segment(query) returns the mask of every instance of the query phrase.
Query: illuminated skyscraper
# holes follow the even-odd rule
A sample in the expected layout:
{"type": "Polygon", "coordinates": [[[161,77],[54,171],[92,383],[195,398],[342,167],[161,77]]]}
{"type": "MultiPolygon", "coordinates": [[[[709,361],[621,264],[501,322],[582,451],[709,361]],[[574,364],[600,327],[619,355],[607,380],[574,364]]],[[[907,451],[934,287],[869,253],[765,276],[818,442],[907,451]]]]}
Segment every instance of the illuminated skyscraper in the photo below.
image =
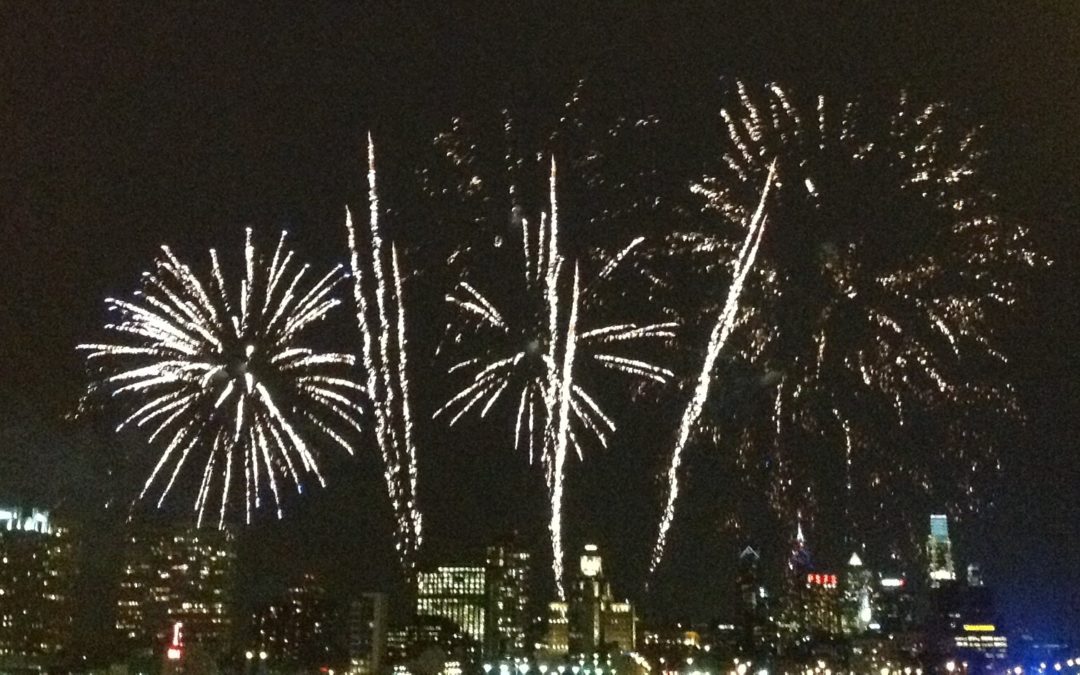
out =
{"type": "Polygon", "coordinates": [[[570,652],[574,654],[590,654],[597,651],[602,644],[602,613],[605,602],[610,600],[610,589],[603,575],[602,561],[596,546],[589,543],[585,547],[580,559],[580,573],[571,581],[568,591],[568,623],[570,652]]]}
{"type": "Polygon", "coordinates": [[[464,566],[440,566],[435,571],[418,573],[418,588],[416,614],[420,617],[443,617],[455,623],[464,634],[479,644],[483,644],[487,598],[485,586],[485,571],[484,567],[464,566]]]}
{"type": "Polygon", "coordinates": [[[569,650],[569,608],[566,602],[557,601],[549,603],[546,633],[543,642],[544,650],[549,657],[556,657],[567,654],[569,650]]]}
{"type": "Polygon", "coordinates": [[[345,664],[347,651],[346,636],[347,625],[344,605],[338,605],[329,599],[325,590],[312,574],[305,574],[297,583],[289,587],[279,599],[260,608],[253,617],[252,625],[254,630],[251,652],[265,652],[267,662],[272,668],[301,672],[311,672],[324,668],[339,668],[345,664]]]}
{"type": "MultiPolygon", "coordinates": [[[[813,584],[814,579],[823,579],[821,574],[816,575],[811,552],[805,537],[800,519],[797,523],[783,579],[781,603],[778,623],[783,642],[787,645],[801,642],[808,629],[808,614],[812,591],[824,592],[826,583],[813,584]]],[[[831,575],[825,575],[826,582],[831,575]]],[[[835,588],[835,582],[830,587],[835,588]]]]}
{"type": "Polygon", "coordinates": [[[0,507],[0,671],[41,668],[56,660],[68,641],[72,614],[71,595],[75,573],[74,552],[68,532],[62,527],[53,524],[47,511],[14,507],[0,507]]]}
{"type": "Polygon", "coordinates": [[[916,606],[915,597],[910,588],[906,578],[902,574],[894,573],[890,574],[882,574],[878,582],[877,593],[878,602],[874,619],[879,631],[889,634],[905,634],[913,632],[916,627],[916,606]]]}
{"type": "Polygon", "coordinates": [[[635,651],[636,643],[636,630],[637,618],[633,605],[627,601],[622,602],[610,601],[605,605],[602,617],[603,628],[602,626],[603,643],[606,649],[619,653],[627,653],[635,651]]]}
{"type": "Polygon", "coordinates": [[[740,650],[745,654],[757,654],[771,642],[772,624],[770,599],[762,580],[760,565],[760,555],[754,548],[747,546],[739,555],[736,581],[738,588],[739,614],[739,631],[738,640],[740,650]]]}
{"type": "Polygon", "coordinates": [[[596,545],[587,544],[580,558],[579,574],[571,580],[566,607],[567,646],[570,654],[591,654],[603,651],[629,652],[634,650],[636,641],[636,615],[630,602],[615,602],[610,586],[603,573],[602,559],[596,545]]]}
{"type": "Polygon", "coordinates": [[[525,636],[528,625],[528,589],[530,557],[528,553],[516,548],[510,543],[501,543],[488,547],[485,571],[485,580],[487,599],[483,650],[485,658],[491,659],[503,656],[524,654],[526,648],[525,636]]]}
{"type": "Polygon", "coordinates": [[[350,672],[359,675],[372,675],[382,673],[387,663],[388,617],[388,596],[384,593],[366,593],[358,600],[353,602],[350,607],[349,624],[349,650],[350,672]]]}
{"type": "Polygon", "coordinates": [[[930,533],[927,546],[928,570],[931,586],[935,588],[941,585],[941,583],[955,581],[956,577],[953,560],[948,525],[948,520],[946,515],[935,514],[930,516],[930,533]]]}
{"type": "Polygon", "coordinates": [[[837,635],[842,632],[841,594],[838,575],[829,573],[811,573],[806,576],[804,590],[802,594],[802,620],[799,626],[799,632],[804,635],[828,636],[837,635]]]}
{"type": "Polygon", "coordinates": [[[859,635],[868,631],[875,618],[876,610],[876,598],[874,586],[874,573],[866,567],[857,553],[852,553],[842,579],[842,622],[843,632],[849,635],[859,635]]]}
{"type": "Polygon", "coordinates": [[[969,672],[1000,671],[1008,650],[1008,642],[997,614],[991,589],[984,585],[972,586],[957,584],[949,584],[934,590],[931,597],[931,615],[928,628],[932,649],[940,659],[950,658],[970,664],[969,672]]]}
{"type": "Polygon", "coordinates": [[[234,539],[228,531],[176,528],[157,530],[148,530],[130,534],[126,542],[117,608],[116,628],[129,650],[162,650],[169,639],[173,625],[182,622],[185,643],[212,654],[224,647],[230,631],[235,557],[234,539]]]}

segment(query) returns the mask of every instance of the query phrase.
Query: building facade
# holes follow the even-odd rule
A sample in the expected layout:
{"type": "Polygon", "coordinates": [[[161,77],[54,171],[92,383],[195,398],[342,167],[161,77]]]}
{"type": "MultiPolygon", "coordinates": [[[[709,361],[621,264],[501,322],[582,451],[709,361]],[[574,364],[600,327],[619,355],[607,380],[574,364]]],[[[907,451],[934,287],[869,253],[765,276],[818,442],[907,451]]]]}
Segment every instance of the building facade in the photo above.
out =
{"type": "Polygon", "coordinates": [[[464,634],[480,645],[484,640],[486,608],[488,601],[485,584],[485,568],[477,566],[441,566],[433,571],[419,573],[417,579],[417,594],[416,613],[418,617],[442,617],[456,624],[464,634]]]}
{"type": "Polygon", "coordinates": [[[158,651],[165,648],[175,623],[182,623],[186,643],[206,653],[217,654],[227,646],[232,624],[232,604],[236,554],[233,536],[227,531],[184,528],[150,529],[129,533],[124,551],[115,627],[128,652],[158,651]]]}
{"type": "Polygon", "coordinates": [[[841,592],[841,619],[843,633],[850,636],[866,634],[875,623],[877,598],[874,572],[865,566],[858,553],[852,553],[842,577],[841,592]]]}
{"type": "Polygon", "coordinates": [[[930,516],[930,532],[927,543],[928,575],[932,587],[937,587],[945,583],[955,581],[956,577],[949,531],[947,515],[935,514],[930,516]]]}
{"type": "Polygon", "coordinates": [[[552,603],[549,608],[548,627],[544,642],[546,651],[551,654],[591,655],[601,653],[618,653],[635,651],[637,638],[637,618],[633,605],[627,601],[619,602],[615,600],[609,583],[604,575],[601,555],[596,546],[588,543],[580,556],[578,573],[569,580],[566,603],[552,603]]]}
{"type": "Polygon", "coordinates": [[[485,584],[487,597],[483,649],[484,658],[490,659],[523,654],[527,651],[526,634],[528,628],[529,578],[530,557],[528,552],[518,549],[510,541],[488,547],[485,568],[485,584]]]}
{"type": "Polygon", "coordinates": [[[324,668],[343,668],[347,662],[347,623],[345,606],[330,600],[325,590],[312,574],[304,574],[298,582],[287,588],[280,598],[259,608],[252,618],[253,635],[250,651],[265,655],[265,660],[272,669],[294,672],[317,672],[324,668]]]}
{"type": "Polygon", "coordinates": [[[15,507],[0,507],[0,670],[44,667],[59,660],[70,639],[73,585],[76,572],[74,550],[69,530],[53,523],[48,511],[15,507]]]}
{"type": "Polygon", "coordinates": [[[388,620],[388,597],[386,593],[364,593],[358,600],[351,602],[349,613],[349,672],[358,675],[371,675],[383,673],[387,662],[388,620]]]}

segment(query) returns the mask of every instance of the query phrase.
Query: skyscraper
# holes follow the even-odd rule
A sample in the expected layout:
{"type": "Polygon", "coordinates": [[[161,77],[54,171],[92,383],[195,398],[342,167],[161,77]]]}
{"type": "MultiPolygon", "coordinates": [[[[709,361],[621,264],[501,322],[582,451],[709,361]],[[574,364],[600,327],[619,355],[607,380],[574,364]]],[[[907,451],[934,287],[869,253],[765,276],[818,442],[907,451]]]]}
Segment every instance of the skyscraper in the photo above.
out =
{"type": "Polygon", "coordinates": [[[595,545],[589,543],[580,557],[579,574],[572,580],[568,590],[568,637],[570,653],[579,654],[590,654],[598,650],[602,644],[602,612],[604,603],[610,599],[610,589],[603,575],[602,560],[595,545]]]}
{"type": "Polygon", "coordinates": [[[349,650],[350,672],[356,675],[374,675],[382,673],[387,663],[388,613],[388,597],[386,593],[364,593],[360,599],[351,603],[349,619],[349,650]]]}
{"type": "Polygon", "coordinates": [[[753,547],[747,546],[740,552],[738,560],[736,582],[738,590],[739,634],[738,640],[740,650],[745,654],[758,653],[766,641],[769,631],[769,597],[761,579],[760,555],[753,547]]]}
{"type": "Polygon", "coordinates": [[[902,574],[896,573],[882,575],[878,581],[877,594],[877,610],[874,619],[880,631],[887,634],[905,634],[912,633],[916,627],[916,601],[907,580],[902,574]]]}
{"type": "Polygon", "coordinates": [[[956,577],[953,560],[948,525],[947,515],[935,514],[930,516],[930,532],[927,545],[928,569],[931,586],[936,588],[943,582],[955,581],[956,577]]]}
{"type": "Polygon", "coordinates": [[[503,656],[524,654],[526,647],[525,635],[528,624],[528,589],[530,556],[526,551],[518,549],[509,541],[488,547],[485,570],[485,581],[487,598],[483,649],[484,657],[490,659],[503,656]]]}
{"type": "Polygon", "coordinates": [[[278,600],[264,605],[253,616],[252,651],[266,654],[266,659],[272,668],[299,671],[314,671],[321,668],[340,667],[346,663],[346,635],[347,625],[344,606],[331,601],[325,590],[312,574],[304,574],[296,583],[290,586],[278,600]]]}
{"type": "Polygon", "coordinates": [[[75,573],[74,550],[68,532],[62,527],[53,524],[47,511],[14,507],[0,507],[0,671],[39,668],[57,660],[68,640],[71,620],[71,595],[75,573]]]}
{"type": "Polygon", "coordinates": [[[182,622],[185,643],[212,654],[225,647],[231,625],[232,589],[236,556],[233,537],[228,531],[181,528],[147,529],[129,534],[126,542],[117,608],[116,628],[128,648],[135,650],[163,650],[175,623],[182,622]]]}
{"type": "Polygon", "coordinates": [[[842,616],[843,632],[849,635],[858,635],[867,632],[875,617],[876,609],[874,582],[874,573],[866,567],[857,553],[852,553],[842,579],[842,616]]]}
{"type": "Polygon", "coordinates": [[[416,613],[419,617],[443,617],[455,623],[462,632],[478,644],[483,644],[487,598],[485,587],[485,568],[473,566],[440,566],[434,571],[419,573],[417,578],[418,586],[416,613]]]}
{"type": "MultiPolygon", "coordinates": [[[[636,641],[636,616],[631,602],[615,602],[609,583],[603,573],[602,559],[596,545],[586,544],[579,562],[579,573],[571,580],[566,607],[567,650],[572,654],[590,654],[610,650],[622,652],[634,650],[636,641]]],[[[549,637],[553,637],[549,626],[549,637]]]]}

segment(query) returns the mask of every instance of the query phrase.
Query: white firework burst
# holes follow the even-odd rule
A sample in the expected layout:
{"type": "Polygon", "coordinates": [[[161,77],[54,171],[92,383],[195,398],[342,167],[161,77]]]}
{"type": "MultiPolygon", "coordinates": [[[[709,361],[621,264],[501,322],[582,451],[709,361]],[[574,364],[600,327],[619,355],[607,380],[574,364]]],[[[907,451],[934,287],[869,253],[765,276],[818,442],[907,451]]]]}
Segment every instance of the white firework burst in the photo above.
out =
{"type": "Polygon", "coordinates": [[[78,346],[98,378],[91,388],[104,390],[130,410],[116,428],[142,431],[148,443],[160,449],[160,457],[138,496],[142,500],[156,485],[160,507],[186,468],[201,474],[194,505],[200,525],[212,503],[217,502],[219,527],[224,525],[231,504],[242,499],[247,523],[269,495],[280,518],[282,491],[290,485],[300,492],[308,475],[325,485],[318,461],[327,444],[354,453],[349,437],[361,432],[363,388],[350,377],[355,358],[349,354],[321,351],[302,344],[306,333],[341,302],[332,295],[345,276],[339,266],[317,279],[308,265],[296,264],[283,232],[269,264],[257,254],[248,228],[244,250],[245,273],[230,291],[216,250],[210,249],[210,275],[203,279],[165,245],[153,271],[144,273],[141,289],[128,299],[108,298],[107,307],[118,318],[104,327],[112,340],[78,346]]]}
{"type": "Polygon", "coordinates": [[[450,372],[464,375],[468,382],[437,411],[435,416],[448,416],[451,426],[471,411],[484,418],[505,398],[514,412],[514,446],[528,452],[531,462],[539,456],[544,464],[551,509],[550,531],[554,558],[554,573],[560,594],[563,589],[562,505],[565,464],[571,449],[581,458],[586,435],[606,447],[616,425],[594,396],[579,383],[578,370],[587,362],[640,379],[663,383],[673,378],[673,372],[652,362],[621,353],[620,348],[638,341],[673,339],[676,324],[669,322],[647,324],[619,323],[591,327],[585,311],[599,283],[610,277],[645,240],[638,238],[606,260],[587,288],[583,282],[580,263],[567,258],[560,250],[560,231],[555,164],[552,160],[549,182],[549,210],[534,223],[520,217],[523,294],[515,303],[512,314],[502,310],[486,294],[466,281],[460,281],[446,300],[458,308],[464,321],[456,337],[461,341],[483,335],[485,352],[451,365],[450,372]]]}
{"type": "MultiPolygon", "coordinates": [[[[740,437],[737,447],[741,468],[762,472],[772,507],[790,519],[798,511],[813,513],[817,494],[837,505],[836,517],[875,519],[955,503],[954,495],[970,500],[977,477],[994,473],[993,444],[972,420],[985,408],[1004,418],[1017,412],[1012,393],[999,368],[1005,357],[994,347],[993,326],[1017,300],[1019,275],[1045,262],[1032,248],[1025,229],[997,213],[994,196],[980,179],[979,128],[961,124],[944,103],[917,104],[905,93],[881,111],[863,102],[797,97],[774,83],[757,92],[737,81],[720,116],[725,148],[713,170],[692,186],[714,218],[717,250],[734,251],[749,234],[742,228],[761,207],[761,185],[773,181],[766,209],[770,226],[742,295],[728,349],[776,388],[748,418],[731,422],[740,437]],[[941,419],[948,430],[936,439],[926,440],[927,430],[941,419]],[[804,449],[815,442],[827,447],[827,458],[804,449]],[[909,430],[905,421],[918,414],[920,429],[909,430]],[[859,491],[866,501],[856,510],[850,506],[859,491]]],[[[670,491],[653,557],[654,569],[663,554],[677,491],[670,491]]],[[[684,425],[670,475],[675,482],[684,425]]]]}

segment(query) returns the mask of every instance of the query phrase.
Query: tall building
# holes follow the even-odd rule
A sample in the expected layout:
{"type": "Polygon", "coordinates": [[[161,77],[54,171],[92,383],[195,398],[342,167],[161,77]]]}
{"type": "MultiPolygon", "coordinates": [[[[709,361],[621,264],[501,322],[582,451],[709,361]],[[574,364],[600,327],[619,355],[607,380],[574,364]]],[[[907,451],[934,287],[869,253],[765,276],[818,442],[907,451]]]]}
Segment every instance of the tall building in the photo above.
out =
{"type": "Polygon", "coordinates": [[[770,598],[762,580],[760,565],[760,554],[753,548],[747,545],[738,557],[736,581],[738,589],[738,647],[743,654],[757,654],[773,643],[772,636],[773,630],[771,614],[770,598]]]}
{"type": "Polygon", "coordinates": [[[127,647],[132,650],[164,650],[175,624],[182,623],[185,643],[207,653],[214,654],[225,648],[231,627],[232,595],[236,555],[233,536],[227,531],[184,528],[148,529],[129,534],[125,546],[117,608],[116,628],[127,647]]]}
{"type": "Polygon", "coordinates": [[[364,593],[360,599],[351,603],[349,618],[349,653],[350,673],[357,675],[375,675],[383,673],[387,663],[388,615],[388,596],[384,593],[364,593]]]}
{"type": "Polygon", "coordinates": [[[608,650],[613,650],[618,653],[626,653],[635,651],[637,619],[633,605],[627,601],[621,602],[611,601],[605,606],[602,619],[603,625],[602,629],[603,643],[608,650]]]}
{"type": "Polygon", "coordinates": [[[68,640],[72,615],[71,598],[75,573],[74,550],[68,531],[53,523],[47,511],[14,507],[0,507],[0,671],[41,668],[57,661],[68,640]]]}
{"type": "Polygon", "coordinates": [[[442,616],[417,616],[414,622],[401,629],[388,631],[388,655],[389,665],[395,673],[439,673],[443,675],[466,672],[477,672],[479,668],[479,645],[474,638],[463,633],[455,622],[442,616]]]}
{"type": "Polygon", "coordinates": [[[1008,641],[999,621],[991,590],[985,585],[974,586],[952,583],[933,590],[931,613],[928,629],[932,651],[942,659],[948,658],[969,663],[969,672],[1000,671],[1008,652],[1008,641]]]}
{"type": "Polygon", "coordinates": [[[272,668],[296,671],[313,671],[321,668],[342,667],[346,661],[346,623],[344,607],[331,601],[323,588],[312,574],[304,574],[298,583],[287,588],[281,598],[260,608],[252,618],[253,637],[250,645],[251,651],[266,655],[265,659],[272,668]]]}
{"type": "Polygon", "coordinates": [[[878,626],[877,630],[886,634],[908,634],[916,631],[916,601],[906,578],[900,574],[882,574],[877,585],[877,599],[874,623],[878,626]]]}
{"type": "Polygon", "coordinates": [[[488,547],[485,568],[485,582],[487,598],[483,648],[484,657],[489,659],[524,654],[526,650],[526,631],[528,627],[528,590],[530,557],[528,552],[518,549],[510,541],[488,547]]]}
{"type": "MultiPolygon", "coordinates": [[[[815,589],[825,591],[824,584],[812,584],[815,577],[815,569],[810,548],[807,543],[799,517],[783,577],[781,604],[779,615],[779,625],[782,641],[786,647],[799,643],[808,630],[808,615],[811,592],[815,589]]],[[[816,578],[821,579],[823,575],[817,574],[816,578]]],[[[826,582],[831,574],[825,576],[826,582]]]]}
{"type": "Polygon", "coordinates": [[[568,603],[560,601],[550,602],[548,607],[547,628],[543,642],[545,651],[550,656],[558,656],[567,654],[570,649],[569,624],[569,608],[568,603]]]}
{"type": "Polygon", "coordinates": [[[627,601],[616,602],[608,582],[603,573],[602,559],[596,546],[587,544],[579,561],[579,572],[569,582],[567,603],[552,603],[546,642],[549,651],[554,652],[563,644],[562,630],[565,630],[566,653],[580,655],[604,652],[627,652],[635,650],[637,618],[632,604],[627,601]]]}
{"type": "Polygon", "coordinates": [[[479,644],[483,644],[487,598],[485,586],[485,568],[473,566],[440,566],[435,571],[419,573],[417,579],[418,585],[416,613],[419,617],[443,617],[455,623],[464,634],[479,644]]]}
{"type": "Polygon", "coordinates": [[[844,634],[859,635],[867,632],[874,623],[876,599],[874,584],[875,574],[866,567],[857,553],[852,553],[842,579],[841,589],[842,593],[842,626],[844,634]]]}
{"type": "Polygon", "coordinates": [[[828,573],[809,573],[806,578],[803,594],[802,617],[800,632],[805,635],[831,636],[840,634],[842,630],[841,596],[839,575],[828,573]]]}
{"type": "Polygon", "coordinates": [[[956,581],[956,577],[949,534],[947,515],[935,514],[930,516],[930,532],[927,545],[928,571],[931,586],[936,588],[944,582],[956,581]]]}

